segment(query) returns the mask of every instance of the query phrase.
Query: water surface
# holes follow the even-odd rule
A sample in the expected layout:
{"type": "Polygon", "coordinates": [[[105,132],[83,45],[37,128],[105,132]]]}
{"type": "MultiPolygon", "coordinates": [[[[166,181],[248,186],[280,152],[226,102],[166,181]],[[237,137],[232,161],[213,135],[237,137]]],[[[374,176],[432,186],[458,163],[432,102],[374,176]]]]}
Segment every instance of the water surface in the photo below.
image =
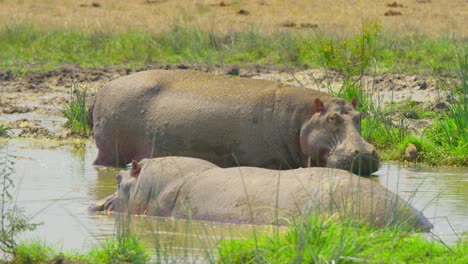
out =
{"type": "MultiPolygon", "coordinates": [[[[83,252],[93,247],[105,238],[115,233],[115,223],[118,215],[93,214],[87,211],[88,205],[114,192],[116,187],[115,177],[117,169],[91,166],[97,151],[92,143],[84,146],[50,141],[18,140],[0,141],[0,148],[14,156],[15,164],[14,181],[16,185],[15,195],[17,204],[25,209],[27,214],[34,216],[31,221],[44,223],[37,230],[23,234],[22,239],[41,238],[50,244],[56,245],[65,250],[73,249],[83,252]]],[[[424,213],[434,225],[433,233],[449,243],[456,241],[458,234],[468,231],[468,168],[440,167],[436,168],[411,166],[406,168],[396,163],[385,163],[372,179],[398,193],[403,197],[411,200],[413,205],[424,213]]],[[[161,248],[167,248],[178,254],[201,254],[203,248],[212,247],[220,237],[244,237],[252,234],[252,227],[248,225],[235,225],[195,221],[190,224],[186,221],[141,216],[134,219],[133,224],[142,232],[145,239],[151,243],[157,240],[161,242],[161,248]]],[[[261,232],[271,232],[268,227],[261,232]]]]}
{"type": "MultiPolygon", "coordinates": [[[[31,221],[36,223],[43,222],[34,232],[28,232],[21,236],[22,240],[39,238],[64,250],[74,250],[85,252],[99,244],[106,238],[115,234],[116,223],[123,216],[118,214],[108,215],[100,213],[91,213],[86,210],[90,204],[111,194],[116,190],[116,175],[119,169],[112,168],[98,167],[91,165],[95,157],[96,149],[91,143],[83,147],[80,143],[76,145],[52,141],[10,140],[0,142],[0,148],[14,157],[15,165],[15,170],[12,176],[16,186],[14,193],[16,198],[16,204],[20,207],[25,208],[27,214],[33,216],[31,221]]],[[[157,217],[149,217],[137,216],[132,219],[132,227],[140,233],[147,244],[154,244],[159,241],[158,248],[168,251],[170,255],[187,255],[191,257],[201,255],[204,249],[213,247],[221,237],[241,238],[251,235],[254,229],[261,232],[272,232],[272,227],[253,227],[249,225],[241,225],[196,221],[191,222],[157,217]]]]}
{"type": "Polygon", "coordinates": [[[418,209],[421,210],[434,226],[432,232],[443,240],[448,243],[454,243],[462,233],[468,231],[468,167],[426,167],[413,164],[397,163],[385,163],[377,173],[378,177],[372,179],[377,181],[382,185],[395,192],[407,200],[418,209]]]}

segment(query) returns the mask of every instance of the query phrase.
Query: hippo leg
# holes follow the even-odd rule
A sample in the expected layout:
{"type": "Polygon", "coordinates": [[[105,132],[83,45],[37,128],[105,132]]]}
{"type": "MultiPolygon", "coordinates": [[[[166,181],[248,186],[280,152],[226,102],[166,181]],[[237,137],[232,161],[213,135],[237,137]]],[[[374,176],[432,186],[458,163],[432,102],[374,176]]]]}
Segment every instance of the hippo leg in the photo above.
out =
{"type": "Polygon", "coordinates": [[[112,159],[102,151],[100,150],[98,150],[98,153],[96,158],[94,162],[93,161],[93,165],[109,166],[113,166],[115,162],[113,159],[112,159]]]}

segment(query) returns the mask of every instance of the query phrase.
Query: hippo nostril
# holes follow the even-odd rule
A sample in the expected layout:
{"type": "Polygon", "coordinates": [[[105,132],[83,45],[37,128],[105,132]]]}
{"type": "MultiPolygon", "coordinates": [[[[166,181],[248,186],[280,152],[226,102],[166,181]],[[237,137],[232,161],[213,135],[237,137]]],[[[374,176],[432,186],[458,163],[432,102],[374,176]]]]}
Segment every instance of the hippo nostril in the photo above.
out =
{"type": "Polygon", "coordinates": [[[354,154],[359,154],[361,152],[358,150],[353,151],[356,153],[354,154]]]}
{"type": "Polygon", "coordinates": [[[377,154],[375,150],[373,150],[372,153],[373,156],[377,156],[377,154]]]}

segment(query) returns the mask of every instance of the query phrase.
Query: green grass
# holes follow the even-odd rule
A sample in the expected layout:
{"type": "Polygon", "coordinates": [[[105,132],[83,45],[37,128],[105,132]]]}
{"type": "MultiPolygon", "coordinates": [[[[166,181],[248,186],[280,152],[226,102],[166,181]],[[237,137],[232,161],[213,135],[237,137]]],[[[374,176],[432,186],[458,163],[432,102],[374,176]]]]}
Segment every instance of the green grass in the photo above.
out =
{"type": "Polygon", "coordinates": [[[256,239],[250,238],[243,240],[227,240],[221,241],[218,247],[219,258],[217,263],[358,263],[362,262],[377,263],[468,263],[468,241],[460,241],[455,245],[449,247],[440,242],[427,240],[422,235],[405,231],[399,228],[391,228],[375,229],[355,222],[349,219],[338,220],[334,219],[321,219],[316,217],[307,220],[294,223],[287,232],[268,236],[261,236],[256,239]]]}
{"type": "Polygon", "coordinates": [[[322,34],[266,33],[254,30],[243,32],[230,32],[218,34],[201,30],[197,28],[174,25],[170,31],[158,34],[135,31],[124,33],[86,33],[76,29],[48,29],[38,28],[32,25],[13,25],[0,27],[0,45],[2,49],[0,56],[0,68],[4,71],[10,70],[21,73],[56,69],[65,64],[75,64],[84,67],[139,67],[155,62],[172,64],[183,63],[196,65],[253,64],[285,66],[299,68],[310,67],[314,68],[323,66],[348,73],[355,74],[369,66],[379,72],[395,71],[414,72],[439,72],[445,70],[456,53],[453,42],[467,45],[463,40],[455,40],[447,37],[431,38],[422,36],[400,37],[381,33],[378,23],[366,22],[363,26],[362,32],[352,36],[331,36],[322,34]]]}
{"type": "Polygon", "coordinates": [[[449,153],[449,155],[445,155],[444,158],[448,164],[468,164],[468,50],[458,53],[457,60],[458,77],[460,85],[452,90],[454,94],[454,98],[449,105],[449,111],[440,115],[435,125],[428,129],[426,133],[427,140],[429,140],[441,152],[449,153]]]}
{"type": "Polygon", "coordinates": [[[83,254],[72,251],[62,252],[40,240],[34,240],[23,242],[19,244],[12,259],[6,263],[17,264],[54,263],[87,263],[92,264],[115,263],[146,263],[149,259],[149,251],[141,241],[136,236],[131,235],[118,238],[111,237],[106,240],[100,245],[83,254]]]}
{"type": "Polygon", "coordinates": [[[55,250],[44,242],[39,240],[34,240],[19,244],[13,258],[11,262],[15,264],[36,263],[44,263],[47,261],[52,259],[55,255],[55,250]]]}
{"type": "Polygon", "coordinates": [[[149,258],[149,250],[145,248],[145,244],[139,240],[138,236],[132,235],[121,237],[113,237],[106,240],[100,247],[93,249],[84,256],[83,259],[90,263],[146,263],[149,258]]]}
{"type": "Polygon", "coordinates": [[[464,103],[455,100],[451,105],[448,113],[442,112],[443,113],[426,112],[419,109],[410,114],[435,120],[435,124],[427,126],[423,131],[414,131],[409,129],[407,125],[407,118],[401,114],[400,109],[396,111],[400,115],[396,121],[388,109],[375,109],[365,115],[362,121],[362,136],[368,141],[376,146],[384,160],[402,160],[406,146],[410,143],[414,144],[418,151],[418,162],[423,162],[432,165],[453,165],[468,166],[468,143],[467,139],[468,131],[466,119],[468,113],[463,108],[464,103]]]}
{"type": "MultiPolygon", "coordinates": [[[[434,165],[459,165],[464,166],[468,165],[468,49],[459,50],[456,56],[456,60],[452,66],[451,71],[456,74],[459,85],[450,88],[449,92],[453,93],[453,99],[449,101],[448,112],[434,113],[428,113],[416,108],[410,103],[406,107],[400,107],[400,113],[405,112],[409,109],[412,109],[410,114],[415,116],[435,119],[435,123],[429,126],[420,133],[412,133],[404,126],[405,118],[404,113],[401,117],[401,126],[395,125],[388,121],[383,117],[376,120],[371,118],[365,119],[363,123],[363,136],[378,147],[387,150],[388,159],[401,159],[403,151],[409,142],[414,144],[418,148],[419,160],[434,165]],[[399,151],[395,151],[394,145],[399,145],[399,151]]],[[[374,112],[377,113],[383,113],[382,109],[374,112]]]]}
{"type": "Polygon", "coordinates": [[[136,233],[131,230],[131,215],[123,214],[116,217],[115,231],[114,235],[106,240],[99,246],[93,249],[84,256],[85,260],[90,263],[146,263],[149,258],[149,251],[136,233]]]}
{"type": "Polygon", "coordinates": [[[67,120],[65,126],[71,129],[71,131],[76,133],[82,136],[89,136],[91,130],[88,109],[87,100],[88,96],[87,89],[79,86],[73,82],[70,93],[72,95],[68,104],[64,105],[61,111],[63,115],[67,120]]]}
{"type": "MultiPolygon", "coordinates": [[[[381,228],[375,228],[348,218],[342,218],[314,216],[306,219],[295,219],[285,232],[274,228],[271,233],[257,233],[244,239],[223,239],[214,247],[205,247],[206,260],[212,263],[356,263],[364,262],[373,263],[468,263],[468,240],[460,240],[452,245],[447,245],[440,241],[427,239],[421,234],[410,231],[404,226],[389,226],[381,228]]],[[[74,252],[61,252],[46,244],[37,240],[20,243],[12,260],[6,263],[63,263],[58,261],[67,261],[64,263],[150,263],[157,259],[163,262],[168,262],[173,259],[170,252],[158,251],[152,253],[158,255],[148,258],[152,252],[146,248],[139,238],[129,232],[125,232],[108,239],[88,252],[83,254],[74,252]]],[[[184,255],[186,260],[190,259],[190,255],[184,255]]]]}
{"type": "Polygon", "coordinates": [[[9,128],[6,126],[2,124],[0,124],[0,137],[8,137],[9,135],[8,130],[9,132],[9,128]]]}
{"type": "MultiPolygon", "coordinates": [[[[410,43],[399,42],[399,48],[382,49],[378,42],[391,43],[388,39],[379,36],[379,28],[377,24],[371,23],[363,26],[362,32],[351,37],[339,43],[331,41],[325,42],[326,48],[321,47],[318,53],[322,59],[322,67],[339,70],[344,76],[344,82],[342,87],[336,95],[350,101],[354,98],[358,98],[359,104],[357,109],[363,113],[361,128],[363,137],[377,148],[381,154],[382,159],[400,160],[408,143],[413,143],[418,149],[418,161],[436,165],[468,165],[468,47],[466,42],[460,44],[453,40],[442,39],[437,43],[416,36],[410,43]],[[435,75],[443,74],[439,83],[443,83],[446,75],[455,76],[459,86],[447,86],[447,92],[453,94],[453,100],[449,102],[449,112],[436,113],[422,108],[410,100],[397,105],[393,103],[385,107],[373,104],[370,95],[365,92],[360,81],[363,75],[370,72],[373,67],[377,73],[390,57],[392,62],[396,70],[404,63],[403,59],[411,65],[420,67],[417,71],[430,69],[431,73],[435,75]],[[426,118],[436,120],[435,124],[428,126],[423,132],[410,130],[407,124],[409,118],[416,119],[426,118]],[[408,47],[408,43],[424,51],[420,53],[413,53],[408,47]],[[411,57],[422,53],[425,57],[411,57]],[[397,51],[404,53],[389,54],[397,51]],[[382,57],[383,51],[388,57],[382,57]]],[[[397,38],[393,41],[403,41],[397,38]]]]}

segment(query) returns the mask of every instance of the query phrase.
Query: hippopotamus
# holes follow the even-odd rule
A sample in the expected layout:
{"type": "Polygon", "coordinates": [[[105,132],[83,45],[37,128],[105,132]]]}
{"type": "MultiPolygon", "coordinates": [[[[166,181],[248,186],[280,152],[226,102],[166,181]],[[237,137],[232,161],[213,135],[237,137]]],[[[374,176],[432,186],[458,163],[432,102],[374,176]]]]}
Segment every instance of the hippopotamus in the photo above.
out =
{"type": "Polygon", "coordinates": [[[126,211],[120,207],[127,205],[130,197],[132,198],[132,206],[130,212],[136,214],[142,211],[140,204],[145,204],[144,208],[148,207],[147,204],[154,200],[152,197],[158,194],[159,190],[163,189],[172,181],[190,174],[206,171],[206,170],[219,167],[207,161],[201,159],[186,157],[161,157],[163,158],[144,159],[138,162],[132,160],[130,170],[123,170],[118,173],[117,178],[118,185],[117,192],[89,207],[89,211],[113,211],[115,207],[119,211],[126,211]],[[138,175],[147,175],[141,177],[138,175]],[[117,195],[120,194],[120,200],[117,195]],[[121,201],[127,201],[122,204],[121,201]]]}
{"type": "Polygon", "coordinates": [[[144,159],[139,162],[133,161],[131,169],[121,171],[118,175],[118,189],[116,193],[89,207],[90,211],[112,211],[135,214],[142,214],[185,219],[250,224],[268,224],[285,225],[297,217],[305,217],[316,214],[338,217],[347,216],[375,226],[383,226],[397,224],[403,224],[412,229],[427,232],[433,227],[424,215],[397,195],[379,184],[341,169],[311,167],[286,170],[274,170],[255,167],[240,167],[222,168],[203,160],[185,157],[162,157],[164,158],[144,159]]]}
{"type": "Polygon", "coordinates": [[[375,147],[362,138],[360,134],[361,114],[356,109],[357,99],[348,102],[329,94],[302,87],[296,87],[270,81],[237,77],[218,76],[213,74],[186,70],[150,70],[136,73],[116,79],[103,86],[98,92],[90,109],[94,138],[99,152],[93,164],[107,166],[124,166],[133,160],[140,160],[144,158],[171,156],[182,156],[200,158],[211,162],[221,167],[250,166],[277,169],[290,169],[311,166],[328,167],[345,169],[361,175],[366,175],[376,171],[379,167],[379,160],[375,147]]]}

